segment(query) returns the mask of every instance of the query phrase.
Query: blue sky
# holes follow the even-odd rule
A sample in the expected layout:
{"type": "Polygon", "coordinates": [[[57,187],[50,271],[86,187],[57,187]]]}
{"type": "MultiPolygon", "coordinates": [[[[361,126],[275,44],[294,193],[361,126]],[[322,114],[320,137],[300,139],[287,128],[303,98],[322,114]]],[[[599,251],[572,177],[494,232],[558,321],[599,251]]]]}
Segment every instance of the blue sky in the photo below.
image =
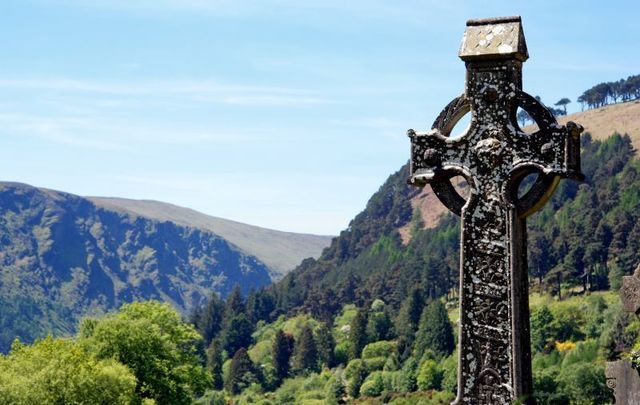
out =
{"type": "MultiPolygon", "coordinates": [[[[530,57],[524,68],[524,89],[551,105],[563,96],[574,100],[591,85],[640,73],[638,1],[579,2],[487,1],[363,1],[89,0],[4,0],[0,17],[0,151],[0,178],[79,194],[162,200],[214,215],[271,228],[308,233],[335,234],[342,230],[384,181],[408,159],[407,128],[427,129],[443,105],[463,91],[464,65],[456,55],[467,18],[522,14],[530,57]]],[[[578,110],[575,101],[568,110],[578,110]]]]}

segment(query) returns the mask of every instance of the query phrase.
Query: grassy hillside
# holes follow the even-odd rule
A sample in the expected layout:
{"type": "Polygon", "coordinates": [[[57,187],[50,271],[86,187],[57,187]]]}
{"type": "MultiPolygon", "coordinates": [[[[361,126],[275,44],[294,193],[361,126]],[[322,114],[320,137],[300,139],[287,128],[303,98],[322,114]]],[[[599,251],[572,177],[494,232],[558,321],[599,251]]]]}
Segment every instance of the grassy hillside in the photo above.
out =
{"type": "Polygon", "coordinates": [[[203,214],[194,210],[156,201],[97,197],[89,197],[95,204],[107,209],[125,211],[142,217],[160,221],[169,221],[179,225],[200,229],[215,233],[238,247],[247,254],[257,257],[269,267],[272,280],[278,280],[300,263],[304,259],[310,257],[317,258],[321,253],[331,242],[331,236],[313,235],[278,231],[245,224],[203,214]]]}
{"type": "MultiPolygon", "coordinates": [[[[629,134],[635,149],[640,149],[640,101],[636,101],[614,104],[558,117],[558,122],[563,125],[572,120],[582,125],[594,140],[604,140],[614,133],[629,134]]],[[[424,229],[435,227],[441,219],[448,211],[435,196],[430,187],[424,187],[420,192],[412,197],[411,202],[413,208],[419,210],[422,218],[424,229]]],[[[411,237],[408,226],[404,226],[400,231],[403,242],[407,244],[411,237]]],[[[536,127],[531,125],[524,128],[527,132],[533,131],[536,127]]],[[[463,180],[459,177],[459,182],[464,184],[463,180]]]]}
{"type": "MultiPolygon", "coordinates": [[[[585,128],[585,132],[589,132],[594,139],[603,140],[615,133],[626,134],[630,136],[635,149],[640,149],[640,100],[629,101],[629,102],[607,105],[599,108],[591,109],[582,112],[578,112],[564,116],[558,117],[558,122],[564,125],[569,121],[573,121],[579,123],[585,128]]],[[[531,126],[524,129],[528,130],[534,128],[531,126]]]]}

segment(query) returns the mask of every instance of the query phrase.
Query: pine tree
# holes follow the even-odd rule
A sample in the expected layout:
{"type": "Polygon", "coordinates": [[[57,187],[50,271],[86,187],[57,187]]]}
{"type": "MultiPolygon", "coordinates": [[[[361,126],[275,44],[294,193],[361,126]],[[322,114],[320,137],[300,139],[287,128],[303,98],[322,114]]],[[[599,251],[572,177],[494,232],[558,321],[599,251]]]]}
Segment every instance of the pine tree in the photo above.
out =
{"type": "Polygon", "coordinates": [[[349,337],[350,347],[350,359],[360,358],[362,350],[367,343],[367,335],[366,331],[367,323],[367,312],[365,308],[360,308],[350,325],[349,337]]]}
{"type": "Polygon", "coordinates": [[[230,319],[226,324],[225,328],[222,332],[222,344],[227,353],[234,353],[241,348],[248,348],[252,343],[253,324],[249,320],[246,315],[242,313],[230,319]]]}
{"type": "Polygon", "coordinates": [[[399,338],[404,342],[407,347],[412,347],[415,336],[415,334],[424,306],[424,301],[422,292],[419,288],[414,288],[406,299],[402,303],[396,322],[396,332],[399,338]]]}
{"type": "Polygon", "coordinates": [[[284,332],[280,329],[276,334],[272,348],[272,356],[276,375],[278,382],[280,382],[289,376],[290,368],[290,361],[294,346],[294,337],[290,334],[284,332]]]}
{"type": "Polygon", "coordinates": [[[202,335],[205,342],[207,345],[216,336],[217,336],[222,328],[224,311],[224,302],[220,299],[216,293],[212,293],[209,298],[206,305],[195,312],[192,318],[192,322],[197,330],[202,335]]]}
{"type": "Polygon", "coordinates": [[[207,357],[207,367],[210,372],[212,376],[212,388],[215,390],[221,390],[223,386],[222,363],[223,365],[222,350],[223,352],[222,344],[219,339],[215,339],[211,341],[206,353],[207,357]]]}
{"type": "Polygon", "coordinates": [[[235,395],[240,393],[243,390],[252,384],[259,382],[254,364],[249,357],[245,348],[240,348],[234,355],[230,365],[228,378],[225,384],[225,388],[231,393],[235,395]]]}
{"type": "Polygon", "coordinates": [[[316,336],[316,342],[318,354],[318,359],[321,366],[325,366],[329,368],[333,367],[334,361],[335,340],[333,336],[332,332],[328,325],[321,323],[321,324],[317,331],[316,336]]]}
{"type": "Polygon", "coordinates": [[[305,374],[311,372],[315,372],[319,371],[318,364],[318,353],[312,330],[309,325],[305,325],[302,330],[299,338],[296,342],[294,351],[295,353],[293,361],[293,368],[298,373],[305,374]]]}
{"type": "Polygon", "coordinates": [[[246,309],[244,301],[241,292],[240,286],[237,283],[233,290],[226,300],[224,316],[226,322],[227,322],[238,315],[246,313],[246,309]]]}
{"type": "Polygon", "coordinates": [[[454,338],[453,329],[446,310],[443,304],[440,300],[433,300],[425,309],[421,317],[419,327],[414,346],[414,354],[417,359],[421,359],[424,354],[429,350],[437,357],[444,357],[449,355],[453,352],[455,343],[454,338]]]}

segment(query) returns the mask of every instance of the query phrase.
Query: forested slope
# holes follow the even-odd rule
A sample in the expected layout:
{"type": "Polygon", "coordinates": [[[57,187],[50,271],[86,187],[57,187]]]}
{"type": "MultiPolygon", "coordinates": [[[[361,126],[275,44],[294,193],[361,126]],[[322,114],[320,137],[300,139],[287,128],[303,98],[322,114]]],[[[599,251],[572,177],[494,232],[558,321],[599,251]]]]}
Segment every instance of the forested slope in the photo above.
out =
{"type": "MultiPolygon", "coordinates": [[[[395,309],[413,287],[420,286],[433,297],[455,292],[458,276],[459,221],[457,217],[447,213],[434,228],[426,229],[422,226],[419,210],[412,210],[411,201],[419,191],[406,185],[408,170],[405,166],[390,177],[372,197],[365,208],[334,241],[318,260],[307,260],[275,286],[266,289],[261,294],[270,295],[275,303],[274,314],[303,310],[321,318],[333,313],[345,303],[364,303],[372,297],[382,298],[395,309]],[[406,246],[402,242],[397,229],[408,226],[411,231],[411,240],[406,246]]],[[[557,293],[558,283],[567,288],[587,284],[590,289],[603,289],[617,285],[622,274],[630,274],[640,259],[640,165],[634,154],[630,138],[617,134],[603,141],[595,141],[587,134],[582,137],[582,165],[586,180],[582,184],[564,180],[549,203],[539,212],[528,219],[530,276],[532,280],[557,293]]]]}

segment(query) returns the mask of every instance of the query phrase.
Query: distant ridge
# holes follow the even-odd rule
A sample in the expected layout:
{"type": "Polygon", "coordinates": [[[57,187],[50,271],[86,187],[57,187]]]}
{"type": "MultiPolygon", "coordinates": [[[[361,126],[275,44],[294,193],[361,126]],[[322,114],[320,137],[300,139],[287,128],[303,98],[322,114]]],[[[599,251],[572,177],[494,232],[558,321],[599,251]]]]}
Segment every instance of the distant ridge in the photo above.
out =
{"type": "Polygon", "coordinates": [[[329,246],[332,236],[304,234],[280,231],[259,227],[221,218],[207,215],[194,210],[159,201],[101,197],[86,197],[94,203],[106,209],[124,211],[134,215],[160,221],[169,221],[179,225],[205,230],[216,234],[233,244],[246,253],[258,258],[269,267],[271,277],[274,281],[282,278],[286,273],[294,268],[304,259],[310,257],[318,258],[323,249],[329,246]]]}
{"type": "MultiPolygon", "coordinates": [[[[608,105],[602,107],[574,113],[565,116],[557,117],[558,122],[563,125],[572,120],[582,125],[586,132],[590,133],[593,139],[604,140],[616,132],[622,135],[629,134],[635,149],[640,151],[640,100],[608,105]]],[[[430,187],[425,187],[411,199],[412,208],[420,210],[425,229],[437,226],[441,219],[448,211],[446,207],[438,201],[430,187]]],[[[410,225],[406,225],[399,230],[404,243],[408,243],[410,239],[410,225]]],[[[532,124],[522,129],[529,131],[536,129],[532,124]]]]}

